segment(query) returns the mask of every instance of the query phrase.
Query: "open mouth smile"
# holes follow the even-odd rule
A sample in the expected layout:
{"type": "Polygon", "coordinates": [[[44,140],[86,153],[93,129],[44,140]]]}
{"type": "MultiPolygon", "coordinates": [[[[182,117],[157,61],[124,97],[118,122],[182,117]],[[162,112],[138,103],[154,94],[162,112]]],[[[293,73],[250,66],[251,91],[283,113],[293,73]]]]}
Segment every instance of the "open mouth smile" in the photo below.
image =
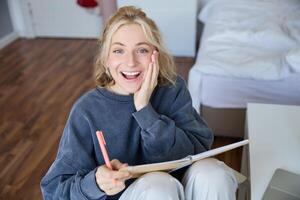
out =
{"type": "Polygon", "coordinates": [[[128,80],[133,80],[139,77],[141,73],[140,71],[122,71],[121,73],[124,78],[128,80]]]}

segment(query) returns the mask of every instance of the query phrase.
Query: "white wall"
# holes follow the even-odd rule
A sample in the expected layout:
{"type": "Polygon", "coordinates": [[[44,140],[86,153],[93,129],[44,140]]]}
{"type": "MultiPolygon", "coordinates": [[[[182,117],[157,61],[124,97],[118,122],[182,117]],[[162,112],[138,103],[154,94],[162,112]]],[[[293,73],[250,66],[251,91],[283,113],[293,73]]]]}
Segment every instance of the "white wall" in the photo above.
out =
{"type": "Polygon", "coordinates": [[[118,0],[118,7],[132,5],[143,9],[149,17],[155,21],[161,32],[164,41],[171,54],[175,56],[183,56],[194,57],[196,48],[196,28],[197,0],[190,0],[186,1],[180,0],[165,1],[157,0],[118,0]]]}
{"type": "MultiPolygon", "coordinates": [[[[94,38],[99,37],[102,20],[84,14],[77,6],[75,0],[50,0],[10,0],[11,13],[13,17],[13,25],[20,36],[25,37],[81,37],[94,38]],[[44,22],[35,20],[46,20],[51,16],[50,20],[44,22]],[[84,25],[88,25],[87,28],[82,28],[84,25]],[[76,16],[83,16],[76,19],[76,16]],[[59,27],[56,31],[54,27],[59,27]],[[81,33],[76,35],[76,31],[81,33]],[[36,28],[41,26],[43,29],[36,28]],[[49,15],[50,12],[55,14],[49,15]],[[27,9],[29,5],[31,9],[27,9]]],[[[197,19],[197,15],[199,8],[199,2],[204,0],[190,0],[186,1],[178,0],[167,1],[153,0],[118,0],[119,7],[120,5],[134,4],[144,9],[157,23],[162,32],[163,37],[167,47],[174,56],[187,56],[191,57],[195,56],[196,46],[197,19]]]]}

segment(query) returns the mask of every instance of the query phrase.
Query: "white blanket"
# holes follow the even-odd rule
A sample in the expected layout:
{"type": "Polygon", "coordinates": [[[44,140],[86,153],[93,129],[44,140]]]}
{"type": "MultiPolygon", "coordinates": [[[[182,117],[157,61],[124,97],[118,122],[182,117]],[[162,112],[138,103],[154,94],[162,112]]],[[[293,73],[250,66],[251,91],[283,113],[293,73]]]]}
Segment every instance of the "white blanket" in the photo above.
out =
{"type": "Polygon", "coordinates": [[[195,66],[199,70],[204,73],[225,76],[256,79],[271,80],[278,80],[287,76],[291,73],[300,73],[300,68],[298,64],[300,60],[299,54],[300,44],[300,0],[211,0],[206,3],[198,18],[205,24],[205,29],[209,29],[209,34],[206,34],[204,39],[202,39],[195,66]]]}
{"type": "Polygon", "coordinates": [[[293,71],[293,72],[298,73],[300,74],[300,48],[296,49],[294,49],[288,52],[288,54],[286,56],[287,61],[291,67],[293,71]]]}

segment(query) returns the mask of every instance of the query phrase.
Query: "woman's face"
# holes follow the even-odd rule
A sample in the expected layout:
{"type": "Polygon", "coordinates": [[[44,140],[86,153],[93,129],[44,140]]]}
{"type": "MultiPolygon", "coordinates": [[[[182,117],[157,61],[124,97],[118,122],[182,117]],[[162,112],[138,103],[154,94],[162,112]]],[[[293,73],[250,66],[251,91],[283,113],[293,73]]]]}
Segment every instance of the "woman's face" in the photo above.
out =
{"type": "Polygon", "coordinates": [[[134,24],[128,25],[123,25],[113,34],[110,48],[107,62],[107,66],[115,83],[110,89],[119,94],[127,95],[132,94],[139,90],[143,81],[146,72],[151,61],[151,56],[155,48],[147,41],[143,31],[140,25],[134,24]]]}

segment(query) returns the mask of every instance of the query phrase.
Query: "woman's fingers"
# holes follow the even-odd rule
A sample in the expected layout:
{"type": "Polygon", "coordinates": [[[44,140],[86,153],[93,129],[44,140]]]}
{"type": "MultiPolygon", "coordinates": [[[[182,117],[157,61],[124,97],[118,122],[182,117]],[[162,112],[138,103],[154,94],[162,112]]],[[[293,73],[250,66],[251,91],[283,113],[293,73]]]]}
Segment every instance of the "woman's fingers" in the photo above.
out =
{"type": "Polygon", "coordinates": [[[131,176],[129,172],[123,171],[111,171],[109,172],[103,176],[104,178],[111,179],[117,179],[126,178],[131,176]]]}
{"type": "MultiPolygon", "coordinates": [[[[96,181],[99,187],[108,195],[113,195],[118,193],[124,189],[125,187],[125,180],[131,178],[131,174],[129,172],[123,171],[112,170],[108,168],[104,165],[98,167],[96,174],[96,181]]],[[[126,166],[126,164],[124,164],[117,160],[112,160],[111,162],[114,167],[122,168],[126,166]]]]}
{"type": "Polygon", "coordinates": [[[111,182],[105,182],[101,184],[101,188],[107,190],[109,190],[113,188],[117,188],[122,186],[123,184],[124,186],[124,182],[122,181],[117,181],[113,182],[109,181],[111,182]]]}
{"type": "Polygon", "coordinates": [[[113,183],[109,183],[101,184],[100,188],[108,195],[113,195],[118,193],[124,189],[125,187],[125,183],[121,181],[117,181],[113,183]]]}
{"type": "Polygon", "coordinates": [[[111,183],[115,182],[119,180],[126,180],[132,177],[132,176],[129,172],[125,171],[119,171],[111,170],[105,166],[100,166],[97,170],[96,174],[96,178],[97,182],[101,185],[104,184],[111,183]]]}
{"type": "Polygon", "coordinates": [[[158,55],[157,51],[154,51],[151,56],[151,61],[149,64],[147,71],[145,72],[144,79],[139,90],[134,94],[134,100],[135,106],[137,111],[141,109],[147,105],[148,104],[152,93],[157,84],[158,73],[159,69],[158,70],[157,53],[158,55]]]}
{"type": "Polygon", "coordinates": [[[152,90],[155,88],[157,79],[157,68],[158,66],[157,61],[157,57],[156,59],[158,53],[156,52],[158,51],[154,51],[152,55],[151,56],[151,61],[147,70],[145,79],[142,85],[143,88],[144,86],[144,90],[151,90],[151,92],[152,94],[152,90]]]}
{"type": "Polygon", "coordinates": [[[151,78],[153,69],[153,62],[150,62],[148,67],[144,81],[142,84],[142,85],[141,89],[145,89],[144,90],[148,88],[151,82],[151,78]]]}
{"type": "Polygon", "coordinates": [[[111,188],[105,189],[106,194],[109,195],[114,195],[125,189],[125,184],[123,183],[119,185],[111,188]]]}
{"type": "Polygon", "coordinates": [[[118,185],[118,182],[124,182],[132,177],[125,177],[127,178],[123,177],[125,178],[113,179],[108,179],[104,178],[100,180],[99,181],[99,185],[103,186],[104,185],[112,185],[110,186],[118,185]]]}
{"type": "Polygon", "coordinates": [[[158,52],[156,51],[155,50],[152,56],[153,56],[152,63],[153,63],[153,67],[151,79],[151,85],[153,89],[156,87],[157,83],[158,75],[159,71],[158,58],[158,52]]]}
{"type": "Polygon", "coordinates": [[[110,161],[111,165],[112,165],[113,169],[118,170],[121,168],[122,168],[123,163],[122,163],[118,160],[116,159],[114,159],[110,161]]]}

